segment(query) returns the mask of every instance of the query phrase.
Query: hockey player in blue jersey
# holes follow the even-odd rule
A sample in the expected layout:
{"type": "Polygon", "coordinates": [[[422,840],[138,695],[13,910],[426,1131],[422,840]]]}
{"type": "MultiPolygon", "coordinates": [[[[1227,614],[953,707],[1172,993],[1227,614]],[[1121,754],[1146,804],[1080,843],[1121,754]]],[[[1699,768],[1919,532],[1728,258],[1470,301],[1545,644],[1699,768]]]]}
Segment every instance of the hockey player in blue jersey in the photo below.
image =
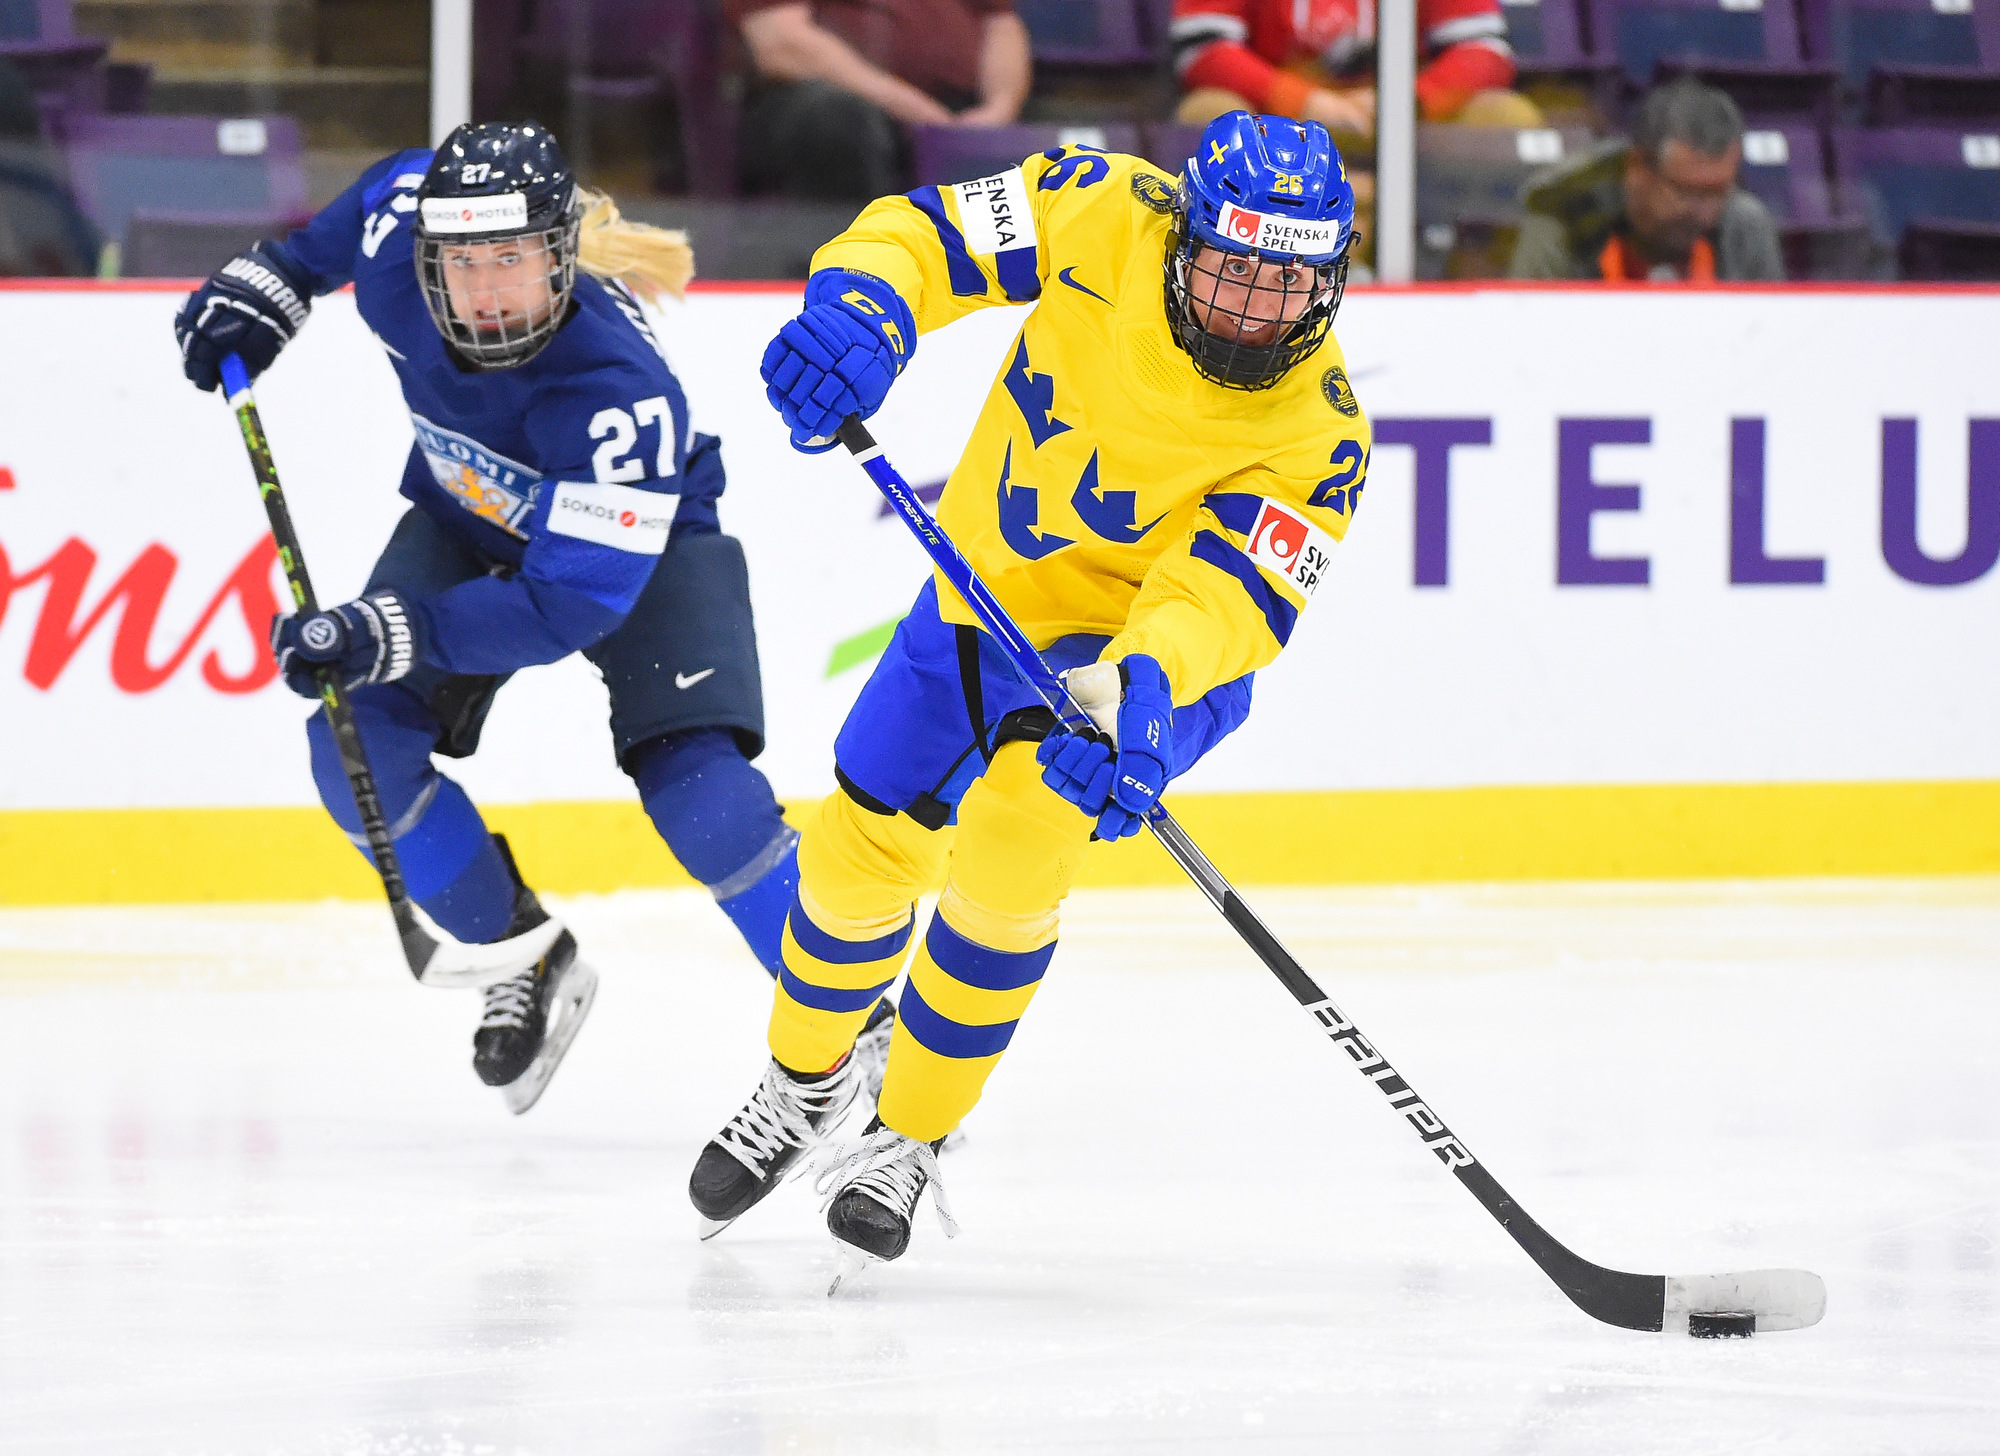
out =
{"type": "MultiPolygon", "coordinates": [[[[640,294],[681,293],[694,267],[684,236],[623,221],[608,198],[579,190],[553,136],[535,124],[462,125],[435,152],[409,150],[383,160],[302,229],[236,256],[190,296],[175,322],[189,380],[214,390],[222,357],[234,351],[256,376],[305,323],[313,300],[352,281],[359,311],[397,374],[416,434],[400,487],[411,502],[357,601],[273,623],[273,649],[291,690],[314,699],[316,670],[332,664],[348,685],[410,892],[439,925],[464,942],[488,942],[524,932],[548,917],[465,793],[432,759],[471,755],[493,696],[515,670],[583,652],[604,675],[616,756],[674,857],[709,889],[773,976],[796,877],[796,839],[753,759],[764,745],[761,690],[743,550],[719,528],[717,502],[726,484],[716,438],[691,431],[686,401],[637,304],[640,294]]],[[[534,1103],[588,1012],[596,982],[566,930],[536,966],[487,988],[473,1067],[518,1113],[534,1103]]],[[[312,768],[324,804],[359,847],[360,819],[323,714],[308,723],[312,768]]],[[[885,999],[863,1054],[885,1046],[891,1009],[885,999]]]]}

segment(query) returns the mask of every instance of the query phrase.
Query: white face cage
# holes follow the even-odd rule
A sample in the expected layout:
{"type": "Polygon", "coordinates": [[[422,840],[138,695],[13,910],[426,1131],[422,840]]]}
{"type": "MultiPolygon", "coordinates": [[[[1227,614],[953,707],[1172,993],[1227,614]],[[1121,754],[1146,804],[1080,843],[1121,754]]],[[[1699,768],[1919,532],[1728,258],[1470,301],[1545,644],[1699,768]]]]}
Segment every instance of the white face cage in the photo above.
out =
{"type": "Polygon", "coordinates": [[[544,348],[564,323],[575,287],[580,219],[573,206],[569,216],[555,227],[498,236],[438,236],[417,228],[416,269],[429,312],[448,345],[471,367],[484,371],[518,367],[544,348]]]}

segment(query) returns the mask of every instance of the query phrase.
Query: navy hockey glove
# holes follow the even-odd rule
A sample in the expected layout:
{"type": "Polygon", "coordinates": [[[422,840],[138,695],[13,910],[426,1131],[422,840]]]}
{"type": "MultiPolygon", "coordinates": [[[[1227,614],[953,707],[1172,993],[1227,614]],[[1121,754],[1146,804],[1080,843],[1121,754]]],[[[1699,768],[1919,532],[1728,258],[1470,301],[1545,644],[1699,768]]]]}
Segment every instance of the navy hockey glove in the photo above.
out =
{"type": "Polygon", "coordinates": [[[346,688],[394,681],[406,675],[419,659],[419,617],[411,605],[394,591],[380,590],[348,603],[312,614],[274,617],[271,630],[271,648],[289,689],[306,698],[319,697],[318,670],[331,665],[346,688]]]}
{"type": "Polygon", "coordinates": [[[1159,664],[1149,656],[1131,654],[1119,663],[1122,696],[1117,714],[1118,746],[1079,734],[1055,734],[1043,740],[1036,752],[1046,786],[1096,820],[1097,837],[1109,840],[1135,835],[1174,772],[1171,689],[1159,664]]]}
{"type": "Polygon", "coordinates": [[[306,322],[312,305],[310,284],[273,243],[261,242],[230,260],[189,297],[173,322],[188,379],[204,391],[218,388],[221,359],[232,351],[240,356],[253,379],[263,372],[306,322]]]}
{"type": "Polygon", "coordinates": [[[907,304],[885,282],[871,275],[830,268],[814,274],[808,284],[805,311],[782,327],[765,352],[760,369],[770,402],[790,429],[793,447],[810,454],[832,448],[835,432],[849,415],[868,418],[881,406],[888,390],[908,362],[916,341],[914,318],[907,304]]]}

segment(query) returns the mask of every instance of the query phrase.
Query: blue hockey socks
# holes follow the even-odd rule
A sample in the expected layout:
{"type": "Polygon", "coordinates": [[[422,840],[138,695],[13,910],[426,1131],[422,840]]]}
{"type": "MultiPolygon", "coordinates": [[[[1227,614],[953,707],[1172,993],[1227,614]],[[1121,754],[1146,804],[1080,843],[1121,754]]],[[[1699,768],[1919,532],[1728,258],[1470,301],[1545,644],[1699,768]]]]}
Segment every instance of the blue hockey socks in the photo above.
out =
{"type": "Polygon", "coordinates": [[[671,852],[686,870],[709,889],[767,971],[775,977],[780,969],[783,928],[797,878],[797,832],[787,826],[766,778],[743,755],[732,734],[723,729],[700,729],[650,740],[630,752],[626,766],[637,785],[645,808],[671,852]]]}
{"type": "MultiPolygon", "coordinates": [[[[505,938],[514,912],[515,882],[475,806],[457,783],[438,773],[429,759],[434,739],[420,708],[403,693],[357,695],[356,710],[377,788],[409,894],[443,930],[465,943],[483,943],[505,938]]],[[[315,714],[307,724],[314,778],[327,811],[365,857],[369,853],[352,792],[324,714],[315,714]]]]}

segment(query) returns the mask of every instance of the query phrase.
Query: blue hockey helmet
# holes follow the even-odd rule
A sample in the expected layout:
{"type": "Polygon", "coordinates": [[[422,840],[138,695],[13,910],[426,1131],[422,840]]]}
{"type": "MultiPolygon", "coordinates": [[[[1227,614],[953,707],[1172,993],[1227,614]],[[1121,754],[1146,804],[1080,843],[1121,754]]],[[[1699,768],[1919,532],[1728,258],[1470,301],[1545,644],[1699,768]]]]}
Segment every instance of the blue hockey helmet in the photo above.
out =
{"type": "Polygon", "coordinates": [[[1320,347],[1345,289],[1355,196],[1327,130],[1321,124],[1236,111],[1208,123],[1180,177],[1166,259],[1166,311],[1171,332],[1201,374],[1220,385],[1249,390],[1267,389],[1320,347]]]}
{"type": "Polygon", "coordinates": [[[469,366],[486,371],[525,363],[549,343],[566,318],[575,286],[582,205],[577,185],[556,139],[541,124],[470,123],[457,127],[439,147],[417,195],[416,266],[430,314],[449,345],[469,366]]]}

